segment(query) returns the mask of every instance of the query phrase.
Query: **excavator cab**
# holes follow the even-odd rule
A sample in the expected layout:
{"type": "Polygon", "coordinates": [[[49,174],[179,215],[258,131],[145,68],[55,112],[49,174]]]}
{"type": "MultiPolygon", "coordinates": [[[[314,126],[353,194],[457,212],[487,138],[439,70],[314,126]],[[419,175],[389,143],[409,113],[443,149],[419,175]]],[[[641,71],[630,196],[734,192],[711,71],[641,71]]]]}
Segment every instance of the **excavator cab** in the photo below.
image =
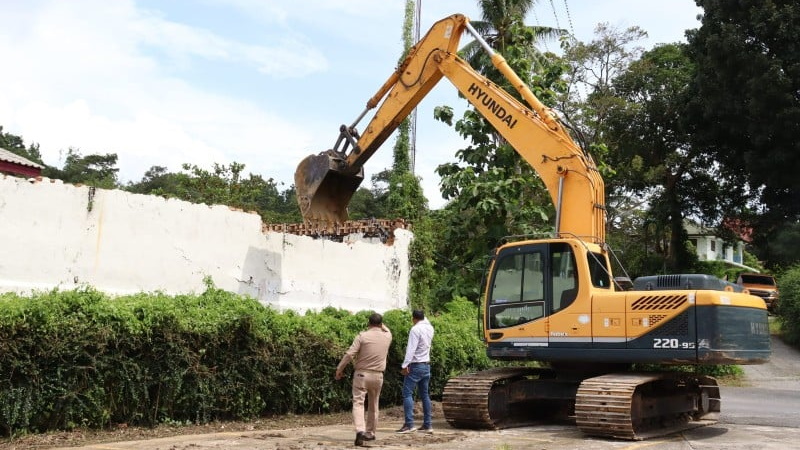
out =
{"type": "Polygon", "coordinates": [[[350,173],[344,170],[345,164],[345,155],[333,150],[328,150],[317,155],[311,155],[302,160],[295,171],[295,185],[298,204],[305,221],[320,224],[330,224],[343,222],[348,219],[347,205],[363,180],[363,166],[355,173],[350,173]]]}

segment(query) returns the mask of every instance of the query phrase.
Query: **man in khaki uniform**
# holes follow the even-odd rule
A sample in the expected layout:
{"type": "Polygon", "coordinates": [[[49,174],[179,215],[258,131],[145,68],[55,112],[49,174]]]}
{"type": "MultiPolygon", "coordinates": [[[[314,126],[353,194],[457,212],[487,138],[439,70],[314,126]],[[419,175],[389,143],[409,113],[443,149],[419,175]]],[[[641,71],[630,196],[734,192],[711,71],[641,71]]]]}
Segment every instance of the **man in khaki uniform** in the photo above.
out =
{"type": "Polygon", "coordinates": [[[356,431],[355,446],[363,446],[366,441],[374,440],[378,419],[379,400],[383,382],[383,374],[385,370],[388,351],[392,340],[392,335],[389,329],[383,324],[381,314],[373,313],[369,318],[368,329],[358,334],[336,368],[335,379],[339,381],[343,376],[343,372],[351,360],[355,362],[352,386],[353,404],[353,418],[356,431]],[[365,412],[364,407],[365,397],[369,397],[369,403],[365,421],[365,412]]]}

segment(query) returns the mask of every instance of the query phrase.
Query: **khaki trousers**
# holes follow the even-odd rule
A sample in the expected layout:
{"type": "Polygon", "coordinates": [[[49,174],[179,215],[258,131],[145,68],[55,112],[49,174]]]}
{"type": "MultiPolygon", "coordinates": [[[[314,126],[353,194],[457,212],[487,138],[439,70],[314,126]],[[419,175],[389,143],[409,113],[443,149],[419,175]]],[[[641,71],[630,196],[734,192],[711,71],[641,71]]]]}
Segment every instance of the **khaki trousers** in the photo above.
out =
{"type": "Polygon", "coordinates": [[[353,404],[353,419],[356,432],[368,432],[375,433],[376,427],[378,422],[379,408],[379,400],[383,382],[383,373],[375,371],[365,371],[359,370],[354,373],[352,386],[353,404]],[[368,398],[369,404],[365,415],[365,398],[368,398]]]}

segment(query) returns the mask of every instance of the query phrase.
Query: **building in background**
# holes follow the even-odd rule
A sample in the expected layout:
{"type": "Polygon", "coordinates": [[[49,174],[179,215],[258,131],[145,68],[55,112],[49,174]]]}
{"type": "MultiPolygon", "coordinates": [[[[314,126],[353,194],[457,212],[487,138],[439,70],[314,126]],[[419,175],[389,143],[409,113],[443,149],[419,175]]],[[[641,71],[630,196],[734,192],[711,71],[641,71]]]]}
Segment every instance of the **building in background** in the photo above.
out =
{"type": "Polygon", "coordinates": [[[758,271],[757,269],[744,265],[744,249],[746,244],[745,239],[748,237],[740,235],[734,244],[727,243],[721,238],[715,235],[714,230],[692,222],[685,222],[685,228],[689,236],[689,240],[694,245],[699,261],[720,261],[750,271],[758,271]]]}
{"type": "Polygon", "coordinates": [[[40,165],[7,150],[0,148],[0,173],[23,177],[39,177],[44,166],[40,165]]]}

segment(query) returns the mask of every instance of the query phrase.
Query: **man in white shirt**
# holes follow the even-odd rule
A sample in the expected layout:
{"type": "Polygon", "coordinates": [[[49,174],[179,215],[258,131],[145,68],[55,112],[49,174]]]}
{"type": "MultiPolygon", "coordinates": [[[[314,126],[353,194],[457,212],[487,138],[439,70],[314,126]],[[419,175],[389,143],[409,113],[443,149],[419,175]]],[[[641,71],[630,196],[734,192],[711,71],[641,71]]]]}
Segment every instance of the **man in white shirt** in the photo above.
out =
{"type": "Polygon", "coordinates": [[[414,402],[413,395],[415,388],[422,403],[423,411],[423,424],[419,431],[429,433],[433,433],[431,403],[429,394],[430,370],[430,353],[431,345],[434,334],[434,330],[430,322],[426,319],[422,310],[413,310],[412,315],[413,325],[409,332],[409,337],[405,357],[401,367],[401,372],[404,376],[404,381],[402,391],[404,411],[404,425],[396,433],[409,433],[417,430],[414,425],[414,402]]]}

